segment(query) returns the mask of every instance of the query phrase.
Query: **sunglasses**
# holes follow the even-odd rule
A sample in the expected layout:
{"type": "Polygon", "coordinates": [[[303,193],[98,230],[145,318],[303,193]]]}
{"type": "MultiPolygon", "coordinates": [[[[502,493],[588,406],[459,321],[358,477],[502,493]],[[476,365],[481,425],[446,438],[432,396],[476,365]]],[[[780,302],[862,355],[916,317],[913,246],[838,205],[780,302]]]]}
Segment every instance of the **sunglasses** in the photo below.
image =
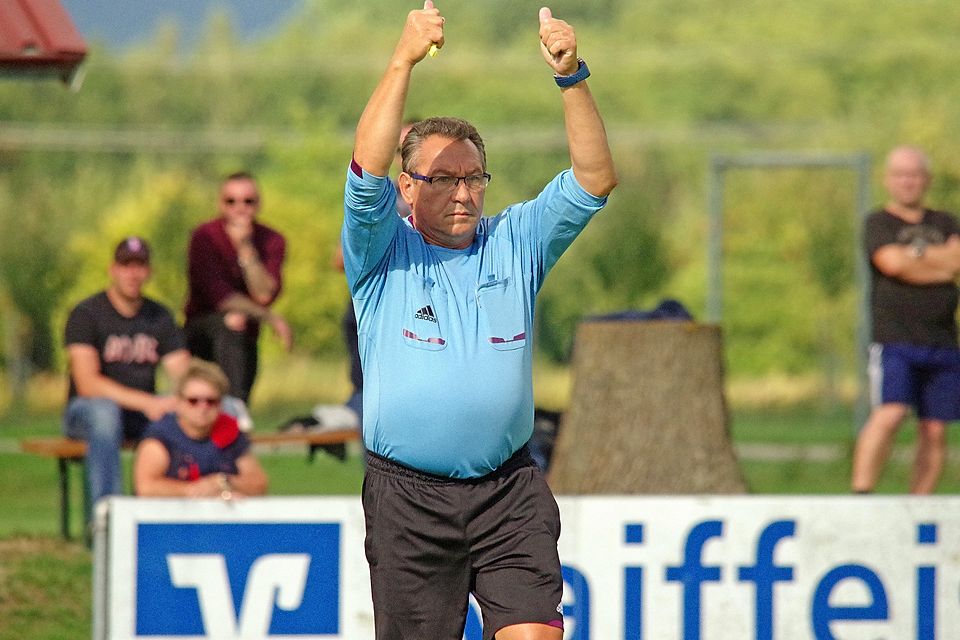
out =
{"type": "Polygon", "coordinates": [[[258,198],[248,198],[240,199],[229,197],[223,199],[223,201],[226,205],[231,206],[241,202],[248,206],[252,206],[258,204],[258,198]]]}
{"type": "Polygon", "coordinates": [[[192,396],[194,397],[181,396],[186,402],[192,406],[196,406],[202,403],[203,404],[209,406],[216,406],[220,404],[222,398],[216,397],[192,396]]]}

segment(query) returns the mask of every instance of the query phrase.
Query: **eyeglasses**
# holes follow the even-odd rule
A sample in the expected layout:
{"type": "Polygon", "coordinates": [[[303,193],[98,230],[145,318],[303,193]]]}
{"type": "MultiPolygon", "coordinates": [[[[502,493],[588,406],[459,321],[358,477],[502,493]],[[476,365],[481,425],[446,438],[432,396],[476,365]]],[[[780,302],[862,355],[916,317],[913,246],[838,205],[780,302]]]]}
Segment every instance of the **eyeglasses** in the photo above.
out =
{"type": "Polygon", "coordinates": [[[252,206],[258,203],[258,198],[248,198],[240,199],[229,197],[223,199],[223,201],[227,206],[232,206],[238,203],[242,203],[248,206],[252,206]]]}
{"type": "Polygon", "coordinates": [[[197,396],[193,397],[181,396],[184,400],[192,406],[203,404],[207,406],[216,406],[220,404],[222,398],[216,397],[211,397],[197,396]]]}
{"type": "Polygon", "coordinates": [[[411,172],[408,172],[411,178],[425,182],[439,190],[444,191],[451,191],[457,188],[461,181],[466,185],[469,191],[476,192],[484,190],[491,180],[491,175],[485,172],[481,174],[466,176],[426,176],[411,172]]]}

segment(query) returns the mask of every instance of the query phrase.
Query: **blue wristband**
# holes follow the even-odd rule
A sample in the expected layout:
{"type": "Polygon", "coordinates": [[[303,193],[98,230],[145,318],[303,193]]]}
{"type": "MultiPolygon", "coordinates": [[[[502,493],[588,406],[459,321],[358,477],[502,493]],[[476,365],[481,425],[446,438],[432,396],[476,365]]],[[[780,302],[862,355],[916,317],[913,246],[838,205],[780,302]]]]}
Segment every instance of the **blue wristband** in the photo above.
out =
{"type": "Polygon", "coordinates": [[[578,58],[578,68],[575,73],[566,76],[554,75],[555,82],[559,87],[563,88],[572,86],[584,80],[590,76],[590,72],[585,62],[582,58],[578,58]]]}

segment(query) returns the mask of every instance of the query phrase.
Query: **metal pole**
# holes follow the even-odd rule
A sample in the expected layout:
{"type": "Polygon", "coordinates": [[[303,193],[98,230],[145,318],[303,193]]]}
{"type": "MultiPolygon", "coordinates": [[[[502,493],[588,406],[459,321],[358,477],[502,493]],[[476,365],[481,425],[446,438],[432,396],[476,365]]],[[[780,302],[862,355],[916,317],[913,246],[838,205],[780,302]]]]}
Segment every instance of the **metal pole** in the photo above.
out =
{"type": "Polygon", "coordinates": [[[726,166],[726,160],[719,156],[714,156],[711,161],[709,177],[708,194],[709,227],[708,235],[707,280],[707,301],[706,305],[707,321],[714,324],[719,324],[722,317],[723,300],[721,266],[722,261],[723,218],[724,173],[726,166]]]}
{"type": "Polygon", "coordinates": [[[866,419],[869,409],[866,363],[868,345],[871,332],[869,306],[869,272],[861,241],[863,220],[871,204],[871,161],[868,153],[844,154],[781,152],[760,151],[734,155],[715,154],[711,157],[708,187],[708,210],[709,222],[706,310],[708,321],[719,324],[722,316],[723,296],[722,286],[724,173],[731,168],[823,168],[836,167],[853,169],[857,174],[855,211],[854,215],[858,228],[855,233],[856,281],[859,291],[859,305],[856,332],[857,363],[859,388],[854,410],[854,418],[857,430],[866,419]]]}
{"type": "Polygon", "coordinates": [[[869,154],[861,154],[858,158],[857,167],[857,190],[856,213],[857,228],[855,234],[856,277],[859,294],[859,309],[856,335],[858,392],[853,415],[854,424],[853,429],[856,434],[865,422],[869,413],[869,382],[867,374],[867,353],[872,330],[872,321],[870,311],[870,275],[868,267],[867,257],[864,253],[862,240],[864,219],[871,205],[871,166],[869,154]]]}

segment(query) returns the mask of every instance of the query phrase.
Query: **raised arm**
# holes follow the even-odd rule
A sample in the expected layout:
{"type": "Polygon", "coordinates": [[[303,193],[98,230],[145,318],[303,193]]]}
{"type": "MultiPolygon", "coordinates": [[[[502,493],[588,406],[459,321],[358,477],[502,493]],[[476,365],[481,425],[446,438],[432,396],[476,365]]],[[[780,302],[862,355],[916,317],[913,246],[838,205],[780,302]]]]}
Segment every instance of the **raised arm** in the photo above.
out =
{"type": "MultiPolygon", "coordinates": [[[[586,81],[582,80],[561,89],[566,132],[573,171],[580,185],[587,191],[596,196],[607,196],[617,184],[617,176],[601,116],[586,81]]],[[[579,71],[576,37],[573,28],[565,21],[554,18],[550,9],[545,7],[539,11],[541,51],[547,63],[558,76],[571,76],[579,71]]]]}
{"type": "Polygon", "coordinates": [[[426,0],[422,10],[416,10],[409,13],[400,39],[389,62],[388,67],[369,100],[358,123],[353,159],[366,171],[376,176],[386,176],[393,161],[400,132],[412,68],[426,56],[432,45],[443,46],[443,18],[430,0],[426,0]]]}

